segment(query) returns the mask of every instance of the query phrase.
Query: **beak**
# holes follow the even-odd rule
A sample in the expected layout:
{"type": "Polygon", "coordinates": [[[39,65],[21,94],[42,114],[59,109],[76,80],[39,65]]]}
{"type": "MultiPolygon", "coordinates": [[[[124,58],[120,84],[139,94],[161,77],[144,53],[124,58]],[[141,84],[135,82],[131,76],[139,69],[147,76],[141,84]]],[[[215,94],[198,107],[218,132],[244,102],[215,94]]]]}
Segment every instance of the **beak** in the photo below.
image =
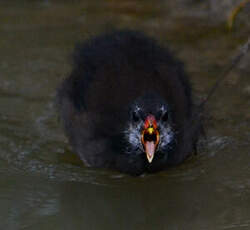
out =
{"type": "Polygon", "coordinates": [[[149,163],[151,163],[153,159],[155,153],[156,147],[155,143],[152,141],[146,141],[144,145],[146,155],[149,163]]]}
{"type": "Polygon", "coordinates": [[[157,129],[154,129],[151,127],[144,130],[143,129],[141,140],[144,147],[144,148],[148,162],[151,163],[154,157],[159,141],[159,133],[157,129]]]}

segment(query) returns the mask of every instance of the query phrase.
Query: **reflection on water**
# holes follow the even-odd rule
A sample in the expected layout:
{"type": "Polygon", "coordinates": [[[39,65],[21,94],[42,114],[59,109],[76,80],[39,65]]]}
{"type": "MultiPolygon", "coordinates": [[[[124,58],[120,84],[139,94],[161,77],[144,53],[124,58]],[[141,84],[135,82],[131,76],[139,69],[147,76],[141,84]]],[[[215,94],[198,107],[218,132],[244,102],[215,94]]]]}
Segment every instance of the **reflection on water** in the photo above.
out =
{"type": "Polygon", "coordinates": [[[237,46],[242,43],[249,33],[249,28],[242,27],[229,35],[221,24],[215,24],[192,18],[173,12],[176,8],[174,1],[160,1],[156,4],[150,0],[144,1],[107,1],[100,3],[96,1],[74,1],[70,2],[43,0],[45,1],[14,1],[1,3],[0,26],[0,43],[1,51],[0,70],[1,74],[0,89],[0,223],[0,229],[153,229],[250,229],[250,169],[249,165],[250,139],[249,127],[250,123],[249,62],[250,55],[244,58],[238,68],[233,71],[210,103],[209,121],[207,125],[207,136],[200,148],[200,154],[181,165],[164,172],[134,178],[117,172],[84,167],[78,157],[72,154],[62,131],[54,106],[55,90],[61,80],[69,73],[71,61],[70,55],[75,43],[96,33],[116,27],[126,27],[139,29],[157,38],[160,42],[169,44],[170,48],[185,62],[197,97],[203,97],[216,79],[223,65],[228,62],[228,57],[232,56],[237,46]]]}

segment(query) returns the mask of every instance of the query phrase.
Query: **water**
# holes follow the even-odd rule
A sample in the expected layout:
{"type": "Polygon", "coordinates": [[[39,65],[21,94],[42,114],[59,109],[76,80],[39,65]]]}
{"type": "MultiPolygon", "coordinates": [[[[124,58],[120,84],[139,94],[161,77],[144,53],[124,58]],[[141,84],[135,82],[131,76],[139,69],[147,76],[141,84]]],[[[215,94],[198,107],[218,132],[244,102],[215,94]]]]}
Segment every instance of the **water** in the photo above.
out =
{"type": "Polygon", "coordinates": [[[203,98],[217,78],[222,68],[230,59],[239,45],[246,39],[250,29],[242,25],[229,34],[225,29],[224,24],[215,24],[203,19],[193,18],[184,14],[177,14],[174,5],[162,0],[156,4],[152,1],[109,1],[45,1],[13,1],[0,3],[0,80],[0,229],[112,229],[213,229],[250,229],[250,105],[249,55],[243,59],[241,63],[230,75],[214,96],[209,105],[206,128],[207,138],[201,145],[198,156],[190,159],[180,166],[157,174],[132,177],[108,170],[86,168],[71,151],[63,132],[54,107],[55,90],[63,78],[71,71],[71,54],[75,43],[95,34],[115,27],[139,29],[155,37],[162,43],[166,44],[186,63],[186,67],[191,77],[196,98],[203,98]]]}

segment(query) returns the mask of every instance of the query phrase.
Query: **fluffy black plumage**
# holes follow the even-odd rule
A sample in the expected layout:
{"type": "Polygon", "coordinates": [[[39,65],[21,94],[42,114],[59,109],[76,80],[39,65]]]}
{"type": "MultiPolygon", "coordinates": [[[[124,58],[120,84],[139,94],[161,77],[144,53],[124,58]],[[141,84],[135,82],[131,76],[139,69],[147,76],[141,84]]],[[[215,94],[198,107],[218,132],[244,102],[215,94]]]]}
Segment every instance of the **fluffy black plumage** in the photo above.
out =
{"type": "Polygon", "coordinates": [[[167,49],[159,46],[156,41],[139,32],[125,30],[102,35],[89,40],[77,46],[74,55],[74,64],[72,72],[62,83],[58,91],[58,106],[64,125],[65,131],[74,150],[88,166],[113,168],[126,173],[138,175],[144,172],[154,172],[165,168],[170,165],[179,164],[194,151],[200,132],[200,122],[193,119],[194,108],[191,97],[191,88],[187,77],[184,71],[182,63],[172,56],[167,49]],[[156,117],[162,137],[156,153],[152,163],[148,162],[139,139],[143,123],[148,114],[152,114],[156,117]],[[136,112],[139,108],[140,116],[136,117],[136,112]]]}

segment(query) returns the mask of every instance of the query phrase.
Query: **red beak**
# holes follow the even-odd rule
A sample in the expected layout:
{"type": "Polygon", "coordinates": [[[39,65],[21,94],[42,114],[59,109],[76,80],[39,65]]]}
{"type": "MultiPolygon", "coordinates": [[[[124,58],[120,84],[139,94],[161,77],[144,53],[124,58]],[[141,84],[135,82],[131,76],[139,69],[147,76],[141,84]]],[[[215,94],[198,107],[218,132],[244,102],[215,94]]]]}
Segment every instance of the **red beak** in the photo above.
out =
{"type": "Polygon", "coordinates": [[[149,163],[151,163],[154,157],[155,152],[159,142],[159,132],[157,128],[157,125],[155,117],[153,115],[149,115],[146,119],[144,125],[144,130],[142,131],[141,140],[144,147],[145,152],[149,163]]]}

